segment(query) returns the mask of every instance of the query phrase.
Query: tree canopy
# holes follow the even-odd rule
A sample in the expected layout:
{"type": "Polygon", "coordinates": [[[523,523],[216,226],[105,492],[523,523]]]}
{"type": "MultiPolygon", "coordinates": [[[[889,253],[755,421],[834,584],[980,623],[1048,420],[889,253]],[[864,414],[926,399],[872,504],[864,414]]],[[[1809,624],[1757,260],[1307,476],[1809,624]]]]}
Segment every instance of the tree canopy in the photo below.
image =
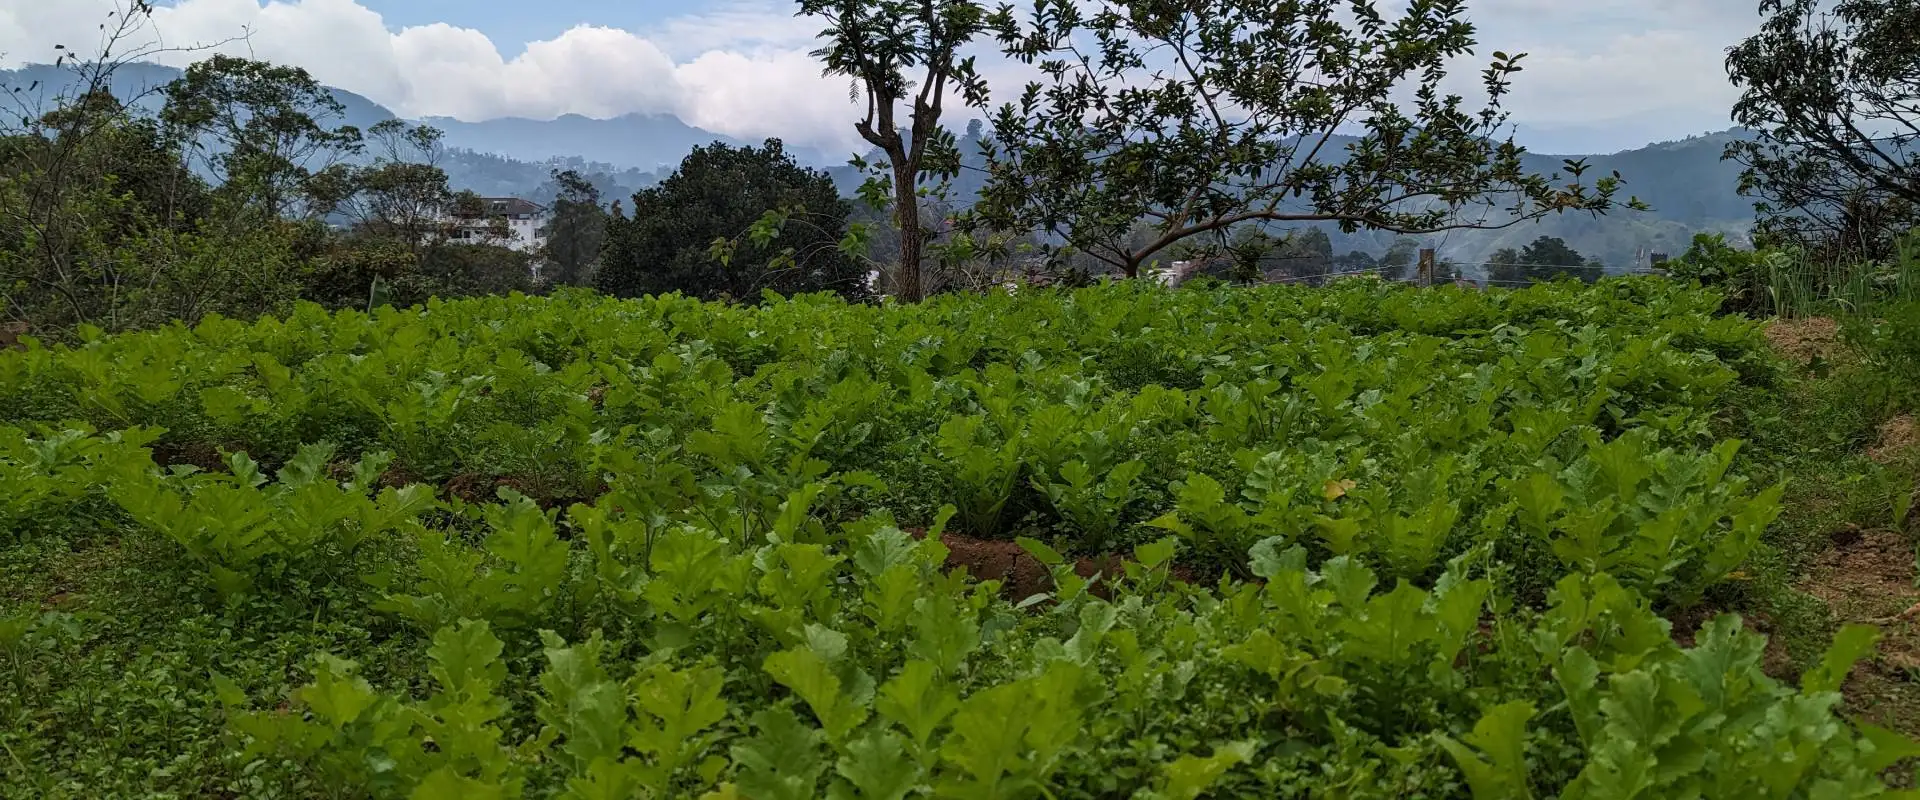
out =
{"type": "Polygon", "coordinates": [[[608,223],[606,245],[595,284],[602,292],[627,297],[676,291],[704,298],[757,299],[765,288],[784,294],[828,290],[851,296],[864,296],[866,271],[841,247],[850,209],[825,173],[799,166],[778,139],[767,139],[762,147],[732,147],[720,142],[696,149],[660,184],[633,194],[631,216],[617,214],[608,223]],[[781,229],[776,243],[771,236],[751,236],[717,254],[716,243],[734,243],[758,223],[765,223],[768,209],[777,209],[781,229]]]}
{"type": "Polygon", "coordinates": [[[1601,264],[1582,255],[1560,238],[1542,235],[1518,250],[1506,248],[1496,251],[1490,258],[1487,273],[1489,279],[1496,282],[1511,284],[1571,277],[1587,282],[1595,281],[1605,273],[1601,264]]]}
{"type": "MultiPolygon", "coordinates": [[[[193,321],[213,313],[242,318],[286,311],[296,299],[348,308],[532,288],[526,254],[453,242],[446,211],[473,199],[453,190],[438,164],[439,132],[393,120],[363,131],[338,124],[340,103],[301,69],[218,55],[194,65],[160,91],[160,108],[125,103],[113,93],[115,60],[78,61],[55,68],[71,70],[81,90],[55,98],[51,112],[6,120],[0,134],[0,313],[46,338],[62,338],[88,326],[114,331],[193,321]]],[[[114,26],[107,37],[139,35],[138,19],[114,26]]]]}
{"type": "Polygon", "coordinates": [[[1757,130],[1758,139],[1730,143],[1725,156],[1744,165],[1740,191],[1754,198],[1761,237],[1804,246],[1833,257],[1882,258],[1892,251],[1897,236],[1920,222],[1920,32],[1920,3],[1915,0],[1761,0],[1760,11],[1766,18],[1759,32],[1730,50],[1725,63],[1731,79],[1744,92],[1732,111],[1735,123],[1757,130]]]}
{"type": "Polygon", "coordinates": [[[1620,176],[1583,179],[1584,163],[1568,162],[1564,184],[1522,168],[1523,148],[1499,135],[1506,117],[1500,106],[1522,56],[1495,52],[1481,79],[1488,102],[1476,110],[1440,90],[1448,61],[1471,52],[1477,42],[1461,1],[1415,0],[1391,19],[1372,2],[1204,0],[1175,5],[1139,0],[1039,0],[1025,23],[1005,7],[990,20],[1007,54],[1038,67],[1045,77],[993,111],[988,184],[977,218],[1000,228],[1039,227],[1131,277],[1152,257],[1181,240],[1250,221],[1283,222],[1332,221],[1348,233],[1361,227],[1411,233],[1503,225],[1565,211],[1603,212],[1613,207],[1620,176]],[[1157,235],[1135,246],[1124,235],[1140,219],[1152,221],[1157,235]],[[1495,213],[1496,223],[1471,219],[1473,209],[1495,213]]]}
{"type": "Polygon", "coordinates": [[[189,66],[182,77],[165,87],[166,105],[159,118],[171,135],[210,170],[222,191],[243,198],[271,218],[285,212],[301,195],[311,174],[363,149],[363,131],[336,122],[345,118],[344,105],[302,68],[218,54],[189,66]]]}
{"type": "Polygon", "coordinates": [[[558,191],[545,232],[547,239],[545,256],[555,270],[549,277],[552,283],[563,285],[581,285],[589,276],[589,272],[598,261],[607,235],[608,213],[601,203],[599,189],[578,171],[556,169],[551,172],[558,191]]]}

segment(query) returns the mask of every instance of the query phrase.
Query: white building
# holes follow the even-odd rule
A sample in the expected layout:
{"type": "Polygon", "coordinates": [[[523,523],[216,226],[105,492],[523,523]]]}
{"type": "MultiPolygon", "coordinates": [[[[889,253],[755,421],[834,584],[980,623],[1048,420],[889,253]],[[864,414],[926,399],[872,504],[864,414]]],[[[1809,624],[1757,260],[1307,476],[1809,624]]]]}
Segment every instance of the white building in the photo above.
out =
{"type": "Polygon", "coordinates": [[[534,252],[545,246],[547,240],[541,233],[548,220],[548,210],[539,205],[523,199],[509,198],[480,198],[480,213],[476,215],[456,209],[441,221],[459,225],[451,237],[456,240],[498,245],[522,252],[534,252]],[[496,235],[496,221],[505,221],[506,238],[496,235]]]}

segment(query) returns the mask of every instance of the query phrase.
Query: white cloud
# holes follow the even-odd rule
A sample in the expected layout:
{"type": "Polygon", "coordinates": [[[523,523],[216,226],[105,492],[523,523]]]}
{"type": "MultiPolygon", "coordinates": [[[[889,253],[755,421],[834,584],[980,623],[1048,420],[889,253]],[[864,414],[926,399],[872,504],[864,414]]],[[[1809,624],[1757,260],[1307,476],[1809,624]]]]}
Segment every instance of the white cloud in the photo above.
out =
{"type": "MultiPolygon", "coordinates": [[[[512,115],[546,119],[568,112],[603,118],[631,112],[675,114],[692,125],[750,140],[777,135],[795,144],[838,150],[860,149],[851,126],[861,107],[849,101],[846,80],[823,77],[811,56],[820,22],[793,16],[793,5],[775,0],[744,0],[664,22],[645,32],[583,25],[520,49],[518,42],[496,42],[456,21],[395,29],[355,0],[180,0],[155,10],[153,24],[165,45],[223,42],[217,49],[302,66],[327,83],[360,93],[407,116],[447,116],[471,121],[512,115]]],[[[1457,89],[1470,92],[1487,53],[1495,49],[1530,53],[1508,104],[1517,123],[1537,130],[1594,129],[1622,120],[1621,148],[1650,136],[1679,135],[1723,126],[1733,93],[1720,67],[1722,53],[1756,24],[1751,0],[1610,0],[1606,3],[1570,3],[1563,0],[1476,0],[1467,14],[1479,26],[1482,56],[1462,60],[1457,89]]],[[[122,0],[0,0],[0,66],[51,60],[56,41],[84,54],[98,46],[98,25],[122,0]]],[[[982,68],[1008,96],[1030,70],[983,55],[982,68]]],[[[204,52],[173,52],[156,59],[180,66],[204,52]]]]}
{"type": "Polygon", "coordinates": [[[698,14],[669,19],[649,30],[648,35],[670,53],[683,59],[718,50],[769,49],[776,51],[809,51],[815,47],[816,37],[823,26],[819,21],[797,16],[794,4],[760,0],[743,0],[735,3],[714,4],[698,14]]]}
{"type": "MultiPolygon", "coordinates": [[[[442,116],[472,121],[511,116],[545,119],[569,113],[604,118],[630,113],[670,113],[696,126],[750,140],[778,135],[798,143],[846,149],[855,146],[845,85],[823,77],[810,55],[816,25],[769,6],[735,6],[666,22],[646,34],[606,27],[577,26],[551,39],[527,43],[517,56],[505,58],[502,46],[475,30],[448,23],[389,29],[378,14],[351,0],[183,0],[154,10],[151,24],[131,44],[195,49],[160,52],[153,60],[182,67],[214,50],[303,66],[322,82],[356,92],[409,117],[442,116]]],[[[58,43],[84,54],[99,50],[96,25],[122,3],[115,0],[0,0],[0,66],[52,60],[58,43]]]]}
{"type": "Polygon", "coordinates": [[[1655,139],[1675,138],[1730,126],[1729,111],[1738,94],[1723,69],[1726,50],[1757,30],[1759,19],[1752,0],[1610,0],[1604,3],[1570,3],[1559,0],[1477,0],[1469,12],[1479,30],[1480,58],[1462,63],[1454,73],[1465,84],[1477,83],[1477,73],[1494,50],[1526,54],[1505,104],[1524,133],[1530,130],[1547,138],[1530,149],[1563,152],[1630,147],[1655,139]],[[1554,131],[1569,132],[1556,143],[1554,131]]]}
{"type": "Polygon", "coordinates": [[[857,110],[849,98],[846,80],[826,77],[807,49],[745,53],[711,49],[677,68],[676,73],[691,98],[684,121],[693,125],[755,141],[772,136],[818,145],[820,141],[805,141],[795,131],[831,132],[833,143],[851,146],[851,126],[857,110]]]}

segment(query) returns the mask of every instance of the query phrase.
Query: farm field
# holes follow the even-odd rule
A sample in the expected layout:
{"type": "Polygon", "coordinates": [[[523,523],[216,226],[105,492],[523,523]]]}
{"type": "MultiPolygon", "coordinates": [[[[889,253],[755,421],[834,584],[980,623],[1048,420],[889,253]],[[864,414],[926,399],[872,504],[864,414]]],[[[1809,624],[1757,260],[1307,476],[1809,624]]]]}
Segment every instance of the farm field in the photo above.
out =
{"type": "Polygon", "coordinates": [[[1893,608],[1849,609],[1832,581],[1860,566],[1825,540],[1845,524],[1912,575],[1907,513],[1879,484],[1841,483],[1877,420],[1820,416],[1845,389],[1776,352],[1763,323],[1717,314],[1721,296],[1651,277],[1485,291],[1348,281],[1326,287],[1188,288],[1125,285],[862,306],[819,295],[738,307],[679,298],[484,297],[367,314],[305,306],[285,320],[219,320],[0,355],[0,786],[4,796],[952,798],[1281,797],[1845,798],[1900,795],[1920,708],[1885,643],[1913,644],[1893,608]]]}

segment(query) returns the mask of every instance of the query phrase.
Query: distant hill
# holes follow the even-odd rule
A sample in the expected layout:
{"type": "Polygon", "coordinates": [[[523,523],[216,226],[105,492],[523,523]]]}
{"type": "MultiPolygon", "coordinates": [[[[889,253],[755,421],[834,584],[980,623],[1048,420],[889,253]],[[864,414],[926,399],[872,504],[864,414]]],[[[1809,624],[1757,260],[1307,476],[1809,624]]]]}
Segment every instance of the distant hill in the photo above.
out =
{"type": "MultiPolygon", "coordinates": [[[[79,88],[73,70],[47,65],[30,65],[16,70],[0,70],[0,89],[13,96],[4,108],[10,117],[18,117],[21,111],[49,110],[55,98],[70,95],[79,88]]],[[[120,66],[112,73],[110,87],[116,97],[142,108],[157,110],[163,102],[160,92],[165,85],[180,77],[182,72],[179,68],[143,63],[134,63],[120,66]]],[[[392,111],[360,95],[336,88],[329,89],[345,110],[344,124],[365,128],[396,116],[392,111]]]]}
{"type": "Polygon", "coordinates": [[[670,115],[631,114],[609,119],[593,119],[578,115],[566,115],[550,120],[504,118],[472,123],[443,117],[429,117],[419,121],[444,131],[449,145],[529,161],[542,161],[553,158],[578,157],[591,161],[649,170],[675,166],[695,147],[719,141],[738,147],[744,142],[693,127],[670,115]]]}
{"type": "Polygon", "coordinates": [[[1597,218],[1589,214],[1564,214],[1499,230],[1461,231],[1428,238],[1441,257],[1464,262],[1483,261],[1497,249],[1521,247],[1541,235],[1559,237],[1581,254],[1599,258],[1615,271],[1641,265],[1649,253],[1660,252],[1676,255],[1686,250],[1695,232],[1724,233],[1734,242],[1746,242],[1753,218],[1752,200],[1736,193],[1740,165],[1720,159],[1728,142],[1752,137],[1750,130],[1730,129],[1603,155],[1529,155],[1526,165],[1536,172],[1560,170],[1563,159],[1586,158],[1589,179],[1618,171],[1626,181],[1623,193],[1637,196],[1652,208],[1645,212],[1619,210],[1597,218]]]}
{"type": "MultiPolygon", "coordinates": [[[[1720,232],[1744,242],[1752,215],[1751,202],[1735,194],[1738,166],[1719,158],[1727,142],[1752,134],[1733,129],[1606,154],[1586,155],[1532,154],[1526,159],[1529,170],[1556,172],[1565,158],[1586,158],[1593,177],[1617,170],[1627,180],[1626,190],[1653,206],[1648,212],[1620,211],[1597,219],[1587,215],[1562,215],[1496,230],[1462,230],[1422,237],[1423,244],[1436,248],[1441,258],[1467,264],[1468,275],[1480,274],[1471,262],[1481,262],[1499,248],[1518,248],[1542,234],[1561,238],[1580,253],[1599,258],[1615,271],[1637,266],[1652,252],[1682,253],[1695,232],[1720,232]]],[[[438,117],[421,120],[445,131],[449,154],[443,163],[454,186],[488,195],[520,195],[543,202],[551,197],[550,171],[555,168],[576,168],[601,187],[605,200],[619,200],[667,175],[693,147],[720,140],[738,146],[742,142],[686,124],[671,116],[633,114],[606,120],[569,115],[550,120],[507,118],[472,123],[438,117]]],[[[18,117],[22,106],[71,88],[71,72],[47,66],[0,72],[0,87],[13,97],[1,110],[18,117]]],[[[145,98],[142,104],[157,108],[157,89],[181,74],[176,68],[135,63],[115,73],[113,91],[124,98],[145,98]]],[[[862,179],[837,155],[790,145],[801,162],[826,169],[844,193],[851,195],[862,179]]],[[[1337,252],[1362,251],[1376,256],[1385,252],[1397,236],[1380,232],[1340,233],[1334,226],[1322,224],[1337,252]]],[[[347,109],[346,123],[365,128],[396,115],[361,95],[336,89],[333,94],[347,109]]],[[[955,182],[956,200],[969,203],[983,182],[975,139],[963,137],[960,145],[968,167],[955,182]]]]}
{"type": "MultiPolygon", "coordinates": [[[[1642,265],[1652,252],[1676,255],[1686,250],[1695,232],[1722,232],[1733,242],[1745,242],[1752,218],[1752,201],[1736,194],[1739,165],[1720,159],[1728,142],[1753,136],[1748,130],[1730,129],[1608,154],[1528,154],[1523,162],[1531,172],[1558,173],[1565,159],[1586,159],[1586,181],[1618,171],[1626,181],[1623,195],[1635,195],[1652,207],[1646,212],[1620,210],[1598,218],[1588,214],[1565,214],[1491,230],[1459,230],[1415,237],[1436,250],[1438,257],[1467,265],[1466,274],[1476,277],[1482,273],[1473,262],[1483,262],[1499,248],[1518,249],[1541,235],[1559,237],[1582,255],[1599,258],[1615,272],[1642,265]]],[[[1385,253],[1398,235],[1367,230],[1344,235],[1331,223],[1301,225],[1326,231],[1337,254],[1357,250],[1377,257],[1385,253]]],[[[963,171],[953,184],[955,200],[963,205],[971,202],[983,183],[983,161],[978,155],[977,138],[962,136],[963,171]]],[[[851,194],[863,178],[849,166],[828,168],[842,192],[851,194]]]]}
{"type": "MultiPolygon", "coordinates": [[[[525,162],[544,162],[554,158],[577,157],[622,168],[654,169],[675,165],[695,146],[717,141],[738,145],[738,140],[690,126],[671,116],[634,114],[603,120],[568,114],[553,120],[506,118],[474,123],[445,118],[428,118],[420,121],[445,131],[447,147],[490,153],[525,162]]],[[[17,98],[3,110],[12,111],[16,105],[46,105],[48,99],[74,89],[73,72],[42,64],[11,71],[0,71],[0,86],[17,98]]],[[[115,71],[111,84],[115,95],[152,109],[159,106],[158,90],[182,74],[177,68],[148,64],[129,64],[115,71]]],[[[332,95],[346,108],[345,124],[365,128],[398,115],[362,95],[335,88],[332,95]]]]}

